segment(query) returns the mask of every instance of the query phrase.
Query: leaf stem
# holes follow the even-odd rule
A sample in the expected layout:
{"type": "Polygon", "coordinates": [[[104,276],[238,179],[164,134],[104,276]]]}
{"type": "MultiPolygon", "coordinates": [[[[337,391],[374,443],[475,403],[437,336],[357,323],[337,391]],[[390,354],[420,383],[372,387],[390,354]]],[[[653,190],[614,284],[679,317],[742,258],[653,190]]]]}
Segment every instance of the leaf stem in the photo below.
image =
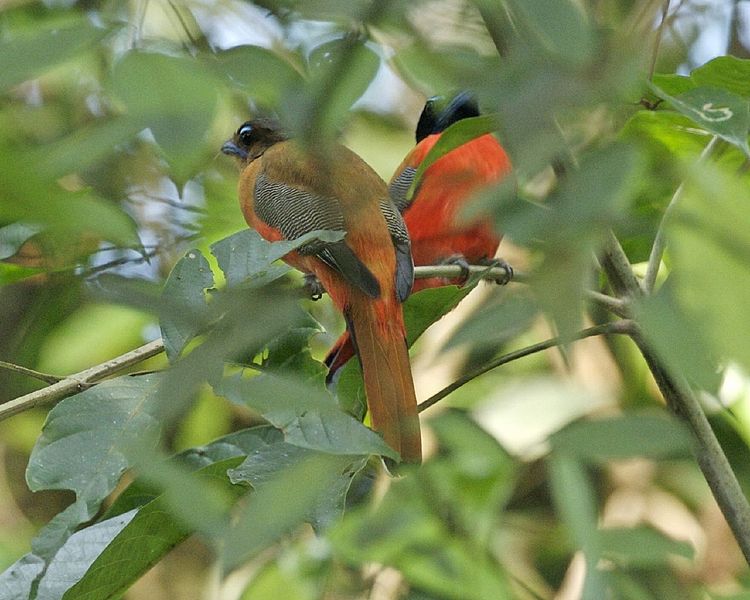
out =
{"type": "Polygon", "coordinates": [[[519,359],[560,345],[590,337],[606,334],[630,334],[633,330],[633,322],[626,319],[598,325],[582,330],[572,337],[556,337],[501,356],[489,362],[475,370],[461,377],[426,400],[420,403],[418,407],[419,412],[424,411],[470,381],[495,368],[519,359]]]}
{"type": "Polygon", "coordinates": [[[163,341],[158,339],[110,360],[59,380],[47,387],[25,395],[0,405],[0,421],[19,413],[35,407],[53,403],[63,398],[81,391],[97,381],[161,353],[164,349],[163,341]]]}
{"type": "MultiPolygon", "coordinates": [[[[684,182],[679,185],[666,208],[659,225],[650,254],[644,279],[643,284],[644,291],[648,294],[652,293],[654,288],[666,245],[665,231],[665,227],[682,196],[684,188],[684,182]]],[[[718,136],[713,136],[701,153],[698,160],[699,163],[705,160],[712,152],[718,141],[718,136]]]]}

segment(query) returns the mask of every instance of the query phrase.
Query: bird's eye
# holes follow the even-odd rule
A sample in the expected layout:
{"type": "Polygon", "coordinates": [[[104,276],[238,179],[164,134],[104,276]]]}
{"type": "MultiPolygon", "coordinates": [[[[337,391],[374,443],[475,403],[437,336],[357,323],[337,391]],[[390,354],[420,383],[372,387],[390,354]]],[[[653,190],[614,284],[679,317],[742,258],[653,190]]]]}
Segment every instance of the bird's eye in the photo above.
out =
{"type": "Polygon", "coordinates": [[[253,126],[247,124],[240,127],[237,133],[238,138],[240,142],[244,145],[248,146],[252,143],[253,131],[253,126]]]}

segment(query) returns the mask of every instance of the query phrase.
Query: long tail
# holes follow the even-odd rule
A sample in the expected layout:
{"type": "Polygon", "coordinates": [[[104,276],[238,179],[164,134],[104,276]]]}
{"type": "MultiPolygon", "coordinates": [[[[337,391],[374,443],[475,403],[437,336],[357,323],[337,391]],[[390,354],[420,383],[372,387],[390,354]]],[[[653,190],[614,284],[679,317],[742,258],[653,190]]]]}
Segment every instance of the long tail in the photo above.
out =
{"type": "Polygon", "coordinates": [[[387,307],[381,303],[363,298],[352,303],[347,312],[347,317],[361,363],[368,406],[371,416],[373,428],[382,435],[388,444],[400,453],[403,463],[421,463],[421,439],[416,397],[411,372],[400,307],[395,301],[387,307]]]}

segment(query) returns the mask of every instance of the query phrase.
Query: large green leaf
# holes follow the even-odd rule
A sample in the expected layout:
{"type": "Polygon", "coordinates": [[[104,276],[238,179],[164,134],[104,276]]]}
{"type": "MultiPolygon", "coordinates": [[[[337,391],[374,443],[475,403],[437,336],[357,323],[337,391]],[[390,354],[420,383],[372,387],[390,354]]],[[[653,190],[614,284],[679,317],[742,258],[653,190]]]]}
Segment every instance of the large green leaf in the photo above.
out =
{"type": "Polygon", "coordinates": [[[407,195],[408,200],[412,197],[419,185],[420,180],[424,173],[433,163],[453,150],[470,141],[483,135],[488,134],[497,129],[496,115],[485,115],[463,119],[451,125],[443,131],[438,140],[418,167],[407,195]]]}
{"type": "Polygon", "coordinates": [[[203,143],[213,120],[218,97],[216,81],[197,61],[163,54],[135,51],[130,51],[116,64],[112,77],[113,92],[126,106],[128,117],[143,128],[149,127],[156,140],[180,175],[189,173],[201,157],[204,149],[203,143]]]}
{"type": "Polygon", "coordinates": [[[285,94],[290,92],[293,87],[301,85],[302,78],[299,72],[286,60],[270,50],[257,46],[242,45],[215,54],[216,61],[210,64],[214,70],[227,79],[233,87],[238,87],[246,92],[257,102],[262,106],[275,106],[279,104],[285,94]]]}
{"type": "Polygon", "coordinates": [[[283,377],[269,373],[264,373],[258,376],[247,378],[239,374],[224,378],[215,389],[217,393],[240,405],[248,407],[258,412],[272,424],[284,432],[286,441],[299,447],[341,455],[361,455],[376,454],[396,459],[398,454],[384,442],[381,437],[342,410],[324,389],[296,381],[290,377],[283,377]]]}
{"type": "Polygon", "coordinates": [[[602,573],[596,568],[601,554],[601,541],[597,531],[597,511],[595,494],[592,483],[582,464],[574,458],[557,452],[548,459],[549,475],[552,494],[559,517],[566,526],[574,548],[582,550],[586,559],[586,579],[582,596],[583,600],[595,600],[605,597],[602,573]]]}
{"type": "Polygon", "coordinates": [[[7,222],[19,222],[32,223],[66,235],[77,235],[100,236],[106,240],[131,247],[139,245],[135,224],[131,218],[117,206],[100,198],[87,189],[72,191],[63,188],[45,169],[46,163],[39,161],[39,157],[27,151],[0,144],[0,160],[4,166],[0,173],[0,220],[7,222]]]}
{"type": "Polygon", "coordinates": [[[668,101],[674,109],[681,113],[706,130],[737,146],[746,156],[750,157],[750,147],[747,140],[748,132],[750,125],[750,108],[747,100],[740,96],[721,88],[706,86],[696,87],[675,96],[668,93],[651,83],[652,90],[660,97],[668,101]]]}
{"type": "Polygon", "coordinates": [[[31,454],[26,475],[29,488],[34,491],[46,489],[67,489],[76,493],[76,501],[47,525],[32,543],[36,555],[48,558],[54,554],[76,526],[92,518],[96,513],[102,501],[112,492],[124,471],[131,466],[129,455],[134,447],[147,447],[155,445],[161,425],[154,417],[158,375],[147,375],[138,377],[122,377],[104,382],[88,390],[64,400],[50,411],[42,433],[31,454]]]}
{"type": "Polygon", "coordinates": [[[309,242],[316,240],[329,243],[344,239],[345,232],[318,230],[310,232],[292,241],[269,242],[261,237],[255,230],[245,229],[213,244],[211,250],[225,276],[228,285],[234,287],[240,286],[261,287],[274,281],[290,270],[288,266],[273,264],[290,252],[309,242]]]}
{"type": "Polygon", "coordinates": [[[706,389],[716,389],[718,382],[718,364],[735,361],[750,370],[750,350],[746,341],[750,336],[750,326],[743,309],[750,301],[750,217],[747,208],[750,204],[747,181],[719,167],[706,164],[691,164],[687,173],[683,195],[666,226],[670,264],[670,278],[655,297],[644,300],[639,312],[644,334],[652,343],[667,364],[706,389]]]}
{"type": "Polygon", "coordinates": [[[342,473],[353,462],[350,456],[314,453],[299,462],[293,463],[268,479],[251,495],[247,504],[236,516],[223,544],[223,566],[228,570],[235,568],[251,557],[300,525],[307,519],[311,508],[319,504],[322,498],[328,497],[332,488],[339,489],[342,473]]]}
{"type": "Polygon", "coordinates": [[[104,37],[109,34],[110,30],[95,26],[87,19],[81,18],[70,22],[57,24],[51,23],[22,34],[6,35],[0,43],[0,91],[4,91],[13,86],[26,80],[39,75],[57,65],[80,55],[91,48],[104,37]]]}
{"type": "Polygon", "coordinates": [[[610,559],[626,568],[641,567],[659,567],[667,565],[674,555],[690,559],[694,556],[693,548],[689,543],[672,539],[657,530],[647,526],[627,528],[605,528],[599,531],[603,556],[610,559]]]}
{"type": "Polygon", "coordinates": [[[162,296],[165,301],[160,314],[160,329],[169,361],[174,362],[191,339],[206,327],[208,318],[205,291],[214,285],[214,281],[210,266],[199,250],[190,250],[174,266],[164,285],[162,296]]]}
{"type": "Polygon", "coordinates": [[[586,463],[597,464],[612,460],[636,457],[663,458],[690,457],[692,448],[692,439],[688,431],[679,421],[664,414],[630,414],[616,418],[600,419],[576,422],[554,435],[551,440],[553,449],[586,463]]]}
{"type": "Polygon", "coordinates": [[[585,13],[574,0],[508,0],[507,4],[517,18],[519,23],[539,46],[553,57],[570,63],[575,66],[581,66],[593,58],[594,47],[594,35],[585,13]]]}
{"type": "Polygon", "coordinates": [[[750,60],[731,56],[719,56],[698,67],[691,72],[690,78],[697,86],[709,86],[722,89],[750,100],[750,60]]]}

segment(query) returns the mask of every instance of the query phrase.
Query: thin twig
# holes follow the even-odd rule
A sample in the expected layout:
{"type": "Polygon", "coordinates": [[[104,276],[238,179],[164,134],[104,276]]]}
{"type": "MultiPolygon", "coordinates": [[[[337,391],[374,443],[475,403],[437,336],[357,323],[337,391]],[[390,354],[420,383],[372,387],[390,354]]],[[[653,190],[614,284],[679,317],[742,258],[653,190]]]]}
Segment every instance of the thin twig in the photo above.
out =
{"type": "Polygon", "coordinates": [[[599,304],[603,307],[619,317],[626,319],[632,317],[628,302],[622,299],[613,297],[593,290],[586,290],[586,295],[588,299],[599,304]]]}
{"type": "Polygon", "coordinates": [[[491,361],[458,379],[445,388],[419,404],[418,408],[419,413],[432,406],[450,394],[470,381],[497,367],[519,359],[560,345],[590,337],[606,334],[630,334],[633,330],[633,322],[627,319],[594,326],[583,330],[571,337],[556,337],[501,356],[491,361]]]}
{"type": "MultiPolygon", "coordinates": [[[[683,377],[669,372],[637,330],[631,336],[644,358],[670,410],[689,426],[697,441],[695,452],[697,462],[746,560],[750,565],[750,506],[698,400],[683,377]]],[[[642,291],[629,266],[623,264],[624,251],[613,234],[602,261],[602,264],[612,285],[620,296],[638,297],[642,291]]]]}
{"type": "MultiPolygon", "coordinates": [[[[659,225],[650,254],[643,283],[643,289],[648,295],[653,291],[663,256],[666,243],[665,233],[666,225],[680,200],[684,189],[684,182],[679,185],[666,208],[659,225]]],[[[698,159],[699,163],[704,161],[712,152],[719,140],[718,136],[713,136],[701,153],[698,159]]]]}
{"type": "Polygon", "coordinates": [[[163,352],[164,344],[162,340],[158,339],[110,360],[75,374],[68,376],[45,388],[25,395],[0,405],[0,421],[37,406],[47,405],[81,391],[90,385],[102,379],[163,352]]]}
{"type": "Polygon", "coordinates": [[[37,379],[45,382],[49,384],[53,384],[58,382],[63,379],[63,378],[33,370],[16,364],[0,360],[0,368],[11,371],[37,379]]]}
{"type": "Polygon", "coordinates": [[[665,0],[662,15],[661,21],[656,33],[656,38],[654,44],[649,71],[648,80],[651,81],[654,74],[660,46],[666,24],[670,4],[670,0],[665,0]]]}

